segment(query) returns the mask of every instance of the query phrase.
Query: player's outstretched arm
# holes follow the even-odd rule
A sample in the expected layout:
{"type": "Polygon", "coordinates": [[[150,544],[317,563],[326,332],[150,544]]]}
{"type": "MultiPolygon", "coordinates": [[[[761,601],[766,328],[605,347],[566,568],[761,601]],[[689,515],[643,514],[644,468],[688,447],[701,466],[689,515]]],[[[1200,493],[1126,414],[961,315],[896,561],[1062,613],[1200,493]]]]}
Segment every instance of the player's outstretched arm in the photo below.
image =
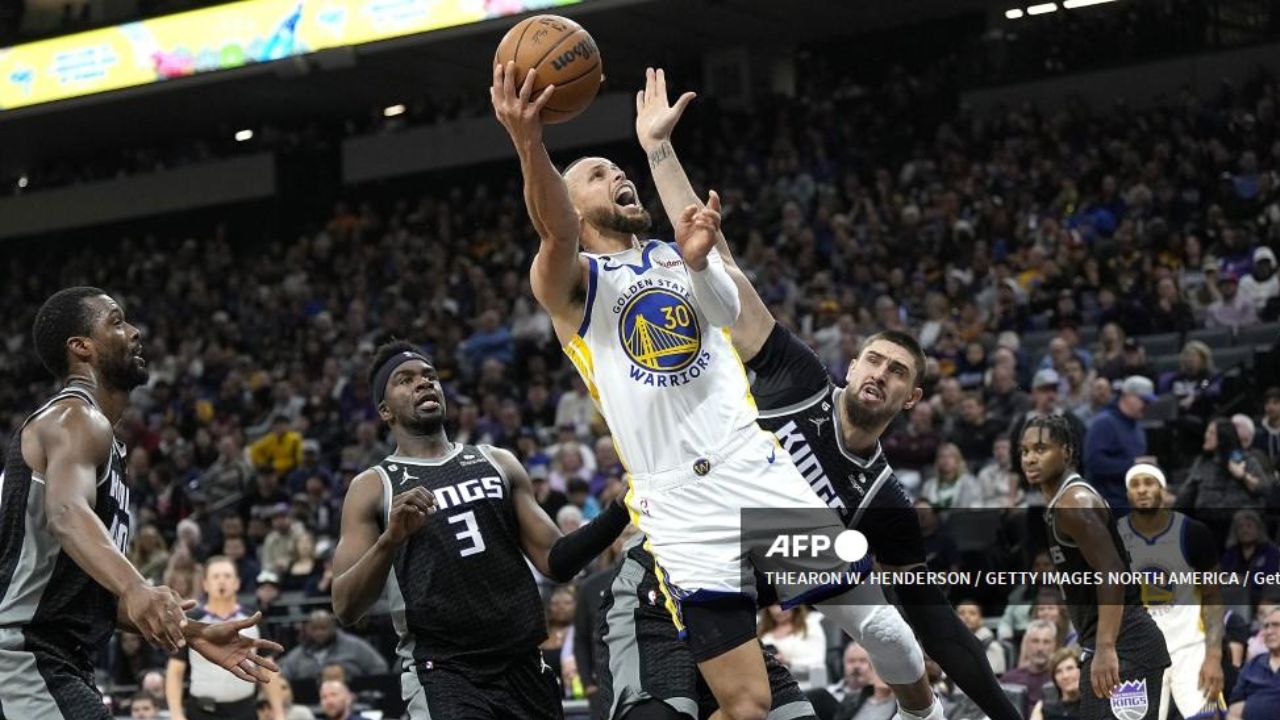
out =
{"type": "Polygon", "coordinates": [[[705,206],[691,204],[684,209],[674,224],[676,240],[688,272],[692,294],[711,325],[717,327],[731,327],[738,319],[741,307],[737,286],[728,273],[723,261],[715,247],[720,221],[720,208],[719,197],[713,189],[705,206]]]}
{"type": "Polygon", "coordinates": [[[1062,510],[1056,517],[1058,529],[1076,543],[1089,566],[1103,577],[1097,588],[1098,625],[1095,644],[1096,653],[1091,670],[1092,687],[1099,698],[1109,698],[1121,683],[1116,644],[1124,612],[1124,585],[1107,581],[1109,573],[1124,573],[1125,567],[1111,540],[1111,532],[1106,523],[1103,506],[1097,496],[1088,490],[1076,489],[1066,494],[1060,506],[1062,510]]]}
{"type": "Polygon", "coordinates": [[[627,511],[621,500],[610,503],[595,519],[567,535],[563,534],[537,502],[528,474],[515,456],[508,451],[496,448],[485,448],[507,479],[510,487],[520,529],[521,545],[526,555],[541,574],[558,582],[569,582],[592,560],[612,544],[630,522],[627,511]]]}
{"type": "Polygon", "coordinates": [[[45,460],[44,484],[46,511],[50,530],[66,554],[96,582],[121,600],[117,615],[118,624],[127,629],[135,630],[149,642],[174,652],[184,645],[182,629],[187,623],[180,598],[169,588],[151,586],[118,548],[94,510],[96,500],[98,468],[109,462],[113,437],[110,423],[98,412],[78,403],[64,403],[42,416],[30,427],[35,434],[34,453],[45,460]]]}
{"type": "Polygon", "coordinates": [[[495,64],[491,92],[491,100],[496,116],[511,137],[520,162],[524,185],[524,198],[531,221],[541,240],[540,248],[531,268],[531,281],[534,294],[554,317],[570,307],[575,292],[582,283],[581,261],[577,255],[581,220],[571,203],[564,179],[552,164],[542,139],[543,124],[539,115],[555,89],[551,84],[535,97],[531,97],[536,71],[529,71],[518,89],[515,63],[495,64]]]}
{"type": "Polygon", "coordinates": [[[340,539],[335,551],[333,567],[332,602],[336,617],[343,623],[349,625],[358,621],[378,599],[382,592],[398,548],[424,525],[428,516],[435,508],[435,497],[424,488],[419,487],[396,496],[392,502],[386,529],[381,529],[379,520],[383,511],[384,490],[381,476],[374,470],[367,470],[354,479],[344,502],[340,539]]]}
{"type": "Polygon", "coordinates": [[[257,625],[263,616],[260,611],[251,616],[239,620],[214,623],[191,621],[186,630],[186,637],[192,651],[197,652],[212,663],[228,671],[238,678],[247,682],[269,683],[272,677],[279,672],[279,668],[274,661],[258,652],[283,653],[283,647],[273,641],[243,636],[241,631],[257,625]]]}

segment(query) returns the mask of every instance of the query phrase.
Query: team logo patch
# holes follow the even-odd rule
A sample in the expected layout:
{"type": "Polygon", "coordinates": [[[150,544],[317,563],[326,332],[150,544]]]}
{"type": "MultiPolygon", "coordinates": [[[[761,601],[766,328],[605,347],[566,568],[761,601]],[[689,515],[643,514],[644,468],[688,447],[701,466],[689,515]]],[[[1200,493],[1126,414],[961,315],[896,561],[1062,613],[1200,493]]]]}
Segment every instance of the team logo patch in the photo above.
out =
{"type": "Polygon", "coordinates": [[[699,458],[693,465],[694,472],[699,476],[705,476],[710,472],[711,466],[710,461],[704,458],[699,458]]]}
{"type": "Polygon", "coordinates": [[[686,369],[698,356],[701,349],[701,335],[697,317],[692,307],[686,299],[668,290],[655,288],[643,291],[632,298],[622,310],[619,323],[620,340],[629,358],[637,365],[652,372],[671,373],[686,369]]]}
{"type": "Polygon", "coordinates": [[[1147,680],[1145,679],[1124,681],[1110,699],[1110,707],[1117,720],[1141,720],[1147,715],[1149,707],[1147,680]]]}

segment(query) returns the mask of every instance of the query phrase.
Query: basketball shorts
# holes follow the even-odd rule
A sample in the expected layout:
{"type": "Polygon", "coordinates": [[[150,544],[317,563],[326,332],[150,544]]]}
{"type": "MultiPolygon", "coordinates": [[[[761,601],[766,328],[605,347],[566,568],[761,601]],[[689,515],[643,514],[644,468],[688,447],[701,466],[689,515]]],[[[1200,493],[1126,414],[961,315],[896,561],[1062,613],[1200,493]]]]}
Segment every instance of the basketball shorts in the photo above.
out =
{"type": "MultiPolygon", "coordinates": [[[[660,701],[687,718],[709,717],[717,707],[713,696],[698,672],[695,660],[687,644],[683,642],[662,603],[651,557],[639,547],[633,547],[628,553],[602,600],[596,644],[598,658],[596,676],[606,720],[620,720],[631,708],[648,701],[660,701]]],[[[771,653],[764,651],[772,699],[769,720],[808,720],[815,717],[812,707],[790,673],[771,653]]]]}
{"type": "Polygon", "coordinates": [[[1080,667],[1080,686],[1081,700],[1079,712],[1079,720],[1158,720],[1165,668],[1152,669],[1128,666],[1122,657],[1120,665],[1121,686],[1110,698],[1097,698],[1094,694],[1091,683],[1092,657],[1088,657],[1080,667]]]}
{"type": "Polygon", "coordinates": [[[32,634],[9,628],[0,629],[0,720],[110,720],[111,716],[95,683],[91,667],[81,666],[60,654],[39,648],[40,641],[32,634]]]}
{"type": "Polygon", "coordinates": [[[1205,658],[1206,648],[1202,642],[1185,646],[1170,653],[1173,664],[1165,670],[1160,717],[1169,717],[1168,709],[1173,706],[1185,720],[1214,720],[1225,716],[1226,705],[1222,697],[1207,700],[1199,687],[1199,675],[1205,658]]]}
{"type": "MultiPolygon", "coordinates": [[[[678,609],[681,603],[705,601],[728,595],[743,595],[755,601],[755,582],[752,568],[778,533],[825,535],[832,539],[845,529],[838,515],[826,505],[796,469],[790,457],[771,434],[755,426],[751,430],[737,435],[722,449],[707,454],[689,466],[652,474],[631,474],[627,501],[635,522],[648,538],[649,548],[657,560],[658,578],[678,609]],[[748,529],[745,541],[742,514],[746,509],[801,510],[808,527],[789,524],[796,514],[783,514],[787,527],[748,529]]],[[[850,565],[840,562],[832,552],[817,556],[788,559],[788,570],[844,576],[850,565]]],[[[779,596],[784,603],[811,602],[836,593],[824,584],[799,583],[779,589],[779,596]]],[[[683,623],[677,611],[676,623],[683,630],[683,623]]]]}
{"type": "Polygon", "coordinates": [[[408,706],[406,713],[411,720],[561,720],[563,716],[562,691],[558,680],[551,668],[544,663],[540,653],[535,650],[523,655],[489,661],[475,660],[429,663],[401,676],[402,694],[408,706]]]}

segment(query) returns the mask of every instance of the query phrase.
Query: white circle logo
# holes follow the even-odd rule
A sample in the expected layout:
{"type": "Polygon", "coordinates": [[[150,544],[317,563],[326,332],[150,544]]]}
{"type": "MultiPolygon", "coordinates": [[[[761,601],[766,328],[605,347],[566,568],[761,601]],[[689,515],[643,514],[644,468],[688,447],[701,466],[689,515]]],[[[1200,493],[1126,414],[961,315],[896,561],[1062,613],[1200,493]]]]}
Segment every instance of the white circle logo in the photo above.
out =
{"type": "Polygon", "coordinates": [[[866,556],[869,546],[866,536],[857,530],[847,529],[836,536],[834,544],[836,555],[842,560],[848,562],[856,562],[866,556]]]}

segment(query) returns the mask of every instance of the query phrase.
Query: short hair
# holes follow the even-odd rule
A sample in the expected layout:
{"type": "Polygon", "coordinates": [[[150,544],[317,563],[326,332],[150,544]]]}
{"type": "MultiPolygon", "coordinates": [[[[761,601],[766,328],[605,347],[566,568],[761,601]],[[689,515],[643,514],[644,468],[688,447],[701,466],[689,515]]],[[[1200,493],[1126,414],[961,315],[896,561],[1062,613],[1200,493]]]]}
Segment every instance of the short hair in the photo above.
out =
{"type": "MultiPolygon", "coordinates": [[[[207,579],[209,573],[209,569],[216,563],[225,563],[231,566],[234,576],[239,577],[237,565],[231,558],[225,555],[215,555],[208,558],[204,564],[203,577],[207,579]]],[[[235,539],[239,539],[243,542],[243,538],[234,538],[228,537],[223,540],[235,539]]]]}
{"type": "Polygon", "coordinates": [[[1264,396],[1264,402],[1276,401],[1280,401],[1280,386],[1272,386],[1265,391],[1264,396]]]}
{"type": "Polygon", "coordinates": [[[914,368],[913,385],[918,387],[922,385],[926,363],[925,356],[917,340],[909,334],[895,330],[885,330],[873,334],[865,340],[859,354],[873,343],[882,340],[897,345],[907,350],[912,357],[914,368]]]}
{"type": "Polygon", "coordinates": [[[143,701],[150,703],[154,706],[158,705],[155,699],[149,694],[143,691],[137,691],[132,697],[130,701],[130,708],[134,704],[143,701]]]}
{"type": "Polygon", "coordinates": [[[593,156],[583,156],[576,159],[567,165],[561,175],[562,178],[567,178],[570,172],[578,165],[590,159],[593,156]]]}
{"type": "Polygon", "coordinates": [[[427,357],[418,346],[408,341],[395,339],[378,346],[367,370],[367,380],[371,393],[375,398],[378,394],[373,387],[377,374],[382,365],[395,355],[405,352],[409,352],[427,357]]]}
{"type": "Polygon", "coordinates": [[[75,286],[58,291],[46,300],[36,314],[32,330],[35,350],[43,366],[57,379],[64,379],[69,373],[69,363],[66,345],[69,338],[88,336],[92,330],[92,318],[84,301],[88,298],[108,294],[99,288],[87,286],[75,286]]]}
{"type": "Polygon", "coordinates": [[[1024,637],[1024,641],[1034,631],[1047,631],[1054,637],[1056,642],[1058,633],[1058,629],[1051,621],[1043,619],[1034,619],[1029,622],[1025,630],[1024,637]]]}
{"type": "Polygon", "coordinates": [[[1067,464],[1069,468],[1078,469],[1082,460],[1081,449],[1081,441],[1075,428],[1065,415],[1056,414],[1047,416],[1037,417],[1028,420],[1022,430],[1022,435],[1016,439],[1019,448],[1028,429],[1039,428],[1046,432],[1051,440],[1057,444],[1062,445],[1068,456],[1067,464]]]}

